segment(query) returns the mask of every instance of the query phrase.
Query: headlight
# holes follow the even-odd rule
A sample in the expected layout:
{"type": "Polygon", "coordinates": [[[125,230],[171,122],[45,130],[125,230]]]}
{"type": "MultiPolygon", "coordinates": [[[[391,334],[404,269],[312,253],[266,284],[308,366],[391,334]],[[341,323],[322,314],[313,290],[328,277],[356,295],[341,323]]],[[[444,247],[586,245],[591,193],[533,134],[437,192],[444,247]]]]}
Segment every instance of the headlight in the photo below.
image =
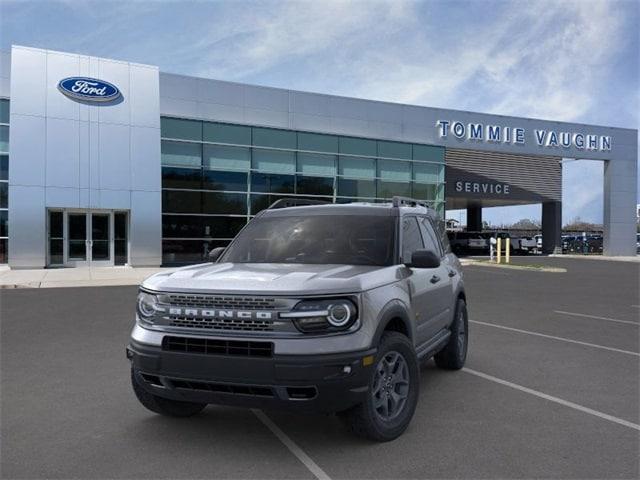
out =
{"type": "Polygon", "coordinates": [[[291,319],[299,330],[304,333],[328,332],[342,331],[347,330],[353,326],[357,320],[357,307],[350,299],[323,299],[321,300],[304,300],[298,303],[291,312],[281,313],[279,317],[291,319]]]}
{"type": "Polygon", "coordinates": [[[137,298],[137,312],[140,319],[148,322],[156,314],[158,303],[157,297],[155,295],[148,293],[144,291],[140,291],[137,298]]]}

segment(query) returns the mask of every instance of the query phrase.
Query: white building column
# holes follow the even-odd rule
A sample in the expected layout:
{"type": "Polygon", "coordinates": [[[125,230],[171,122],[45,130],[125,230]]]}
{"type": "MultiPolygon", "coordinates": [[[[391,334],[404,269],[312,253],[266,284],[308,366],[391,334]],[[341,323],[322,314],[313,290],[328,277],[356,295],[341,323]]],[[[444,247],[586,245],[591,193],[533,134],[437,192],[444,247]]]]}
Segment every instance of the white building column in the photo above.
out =
{"type": "Polygon", "coordinates": [[[604,231],[604,255],[617,256],[636,256],[636,240],[637,224],[636,215],[637,193],[637,143],[625,151],[631,153],[625,158],[616,158],[610,161],[606,161],[604,167],[604,213],[603,217],[604,231]]]}

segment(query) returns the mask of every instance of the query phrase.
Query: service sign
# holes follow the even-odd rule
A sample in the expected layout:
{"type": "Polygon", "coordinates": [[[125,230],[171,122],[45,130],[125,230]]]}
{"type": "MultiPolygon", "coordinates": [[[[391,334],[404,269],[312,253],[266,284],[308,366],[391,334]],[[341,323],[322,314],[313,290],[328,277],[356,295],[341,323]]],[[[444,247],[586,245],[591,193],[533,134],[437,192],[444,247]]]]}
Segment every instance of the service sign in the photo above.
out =
{"type": "Polygon", "coordinates": [[[74,99],[92,102],[108,102],[118,99],[121,95],[120,90],[114,85],[108,82],[94,78],[84,77],[69,77],[61,80],[58,84],[58,89],[66,96],[74,99]]]}

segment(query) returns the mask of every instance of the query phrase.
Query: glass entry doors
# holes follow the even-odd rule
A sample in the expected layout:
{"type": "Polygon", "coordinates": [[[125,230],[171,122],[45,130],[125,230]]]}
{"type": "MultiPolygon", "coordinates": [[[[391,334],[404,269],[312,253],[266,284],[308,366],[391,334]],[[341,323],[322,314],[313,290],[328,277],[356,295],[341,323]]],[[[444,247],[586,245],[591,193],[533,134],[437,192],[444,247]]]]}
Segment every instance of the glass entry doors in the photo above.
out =
{"type": "Polygon", "coordinates": [[[101,266],[124,265],[128,258],[128,243],[127,212],[100,211],[50,210],[48,214],[48,266],[101,266]]]}

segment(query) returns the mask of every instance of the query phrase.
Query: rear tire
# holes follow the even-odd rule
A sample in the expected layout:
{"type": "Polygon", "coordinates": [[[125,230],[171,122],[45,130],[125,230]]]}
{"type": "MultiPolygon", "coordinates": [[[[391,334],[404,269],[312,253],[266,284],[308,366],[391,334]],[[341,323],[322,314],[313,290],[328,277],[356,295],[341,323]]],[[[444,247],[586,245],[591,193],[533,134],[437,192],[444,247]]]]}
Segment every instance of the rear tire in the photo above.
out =
{"type": "Polygon", "coordinates": [[[435,363],[439,368],[451,370],[458,370],[464,367],[466,359],[468,344],[468,315],[465,301],[460,297],[457,302],[454,320],[451,326],[451,335],[447,344],[441,351],[434,356],[435,363]]]}
{"type": "Polygon", "coordinates": [[[152,412],[167,416],[178,417],[190,417],[202,411],[206,406],[206,404],[172,400],[157,396],[146,391],[140,384],[134,369],[132,367],[131,372],[131,379],[134,392],[137,398],[143,406],[152,412]]]}
{"type": "Polygon", "coordinates": [[[374,441],[383,442],[395,439],[405,431],[414,414],[418,399],[420,375],[418,361],[411,341],[405,336],[396,332],[385,332],[381,339],[376,358],[375,368],[372,369],[368,392],[365,401],[352,409],[339,414],[350,430],[357,435],[374,441]]]}

